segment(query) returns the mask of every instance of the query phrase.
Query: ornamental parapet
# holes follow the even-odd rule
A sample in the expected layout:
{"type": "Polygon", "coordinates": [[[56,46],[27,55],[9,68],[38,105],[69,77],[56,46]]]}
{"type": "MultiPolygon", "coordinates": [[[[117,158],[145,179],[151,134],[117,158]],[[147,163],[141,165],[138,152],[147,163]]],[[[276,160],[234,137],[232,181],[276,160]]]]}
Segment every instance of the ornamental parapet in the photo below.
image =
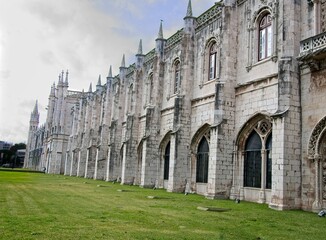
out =
{"type": "Polygon", "coordinates": [[[153,49],[145,55],[144,62],[146,63],[153,60],[155,56],[155,49],[153,49]]]}
{"type": "Polygon", "coordinates": [[[197,21],[197,30],[200,29],[208,23],[213,19],[218,18],[220,18],[222,14],[222,4],[220,3],[215,3],[215,5],[202,14],[196,19],[197,21]]]}
{"type": "Polygon", "coordinates": [[[173,35],[169,38],[167,40],[166,44],[166,48],[172,47],[173,46],[179,42],[180,42],[181,39],[183,34],[183,28],[179,30],[173,35]]]}
{"type": "Polygon", "coordinates": [[[305,61],[311,59],[320,60],[326,56],[326,32],[319,34],[301,41],[300,44],[300,53],[298,59],[302,61],[305,61]]]}

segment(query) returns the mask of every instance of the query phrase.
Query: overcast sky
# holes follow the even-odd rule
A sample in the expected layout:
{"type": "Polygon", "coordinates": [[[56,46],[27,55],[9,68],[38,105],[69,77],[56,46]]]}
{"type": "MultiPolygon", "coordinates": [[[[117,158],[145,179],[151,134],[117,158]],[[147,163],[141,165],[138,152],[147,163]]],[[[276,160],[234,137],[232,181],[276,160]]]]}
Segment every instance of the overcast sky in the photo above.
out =
{"type": "MultiPolygon", "coordinates": [[[[186,14],[188,0],[0,0],[0,140],[16,143],[27,141],[30,114],[37,99],[40,113],[40,125],[46,121],[46,108],[51,85],[57,83],[59,73],[63,70],[69,70],[69,90],[88,90],[90,82],[95,86],[100,73],[104,84],[111,64],[114,76],[118,73],[123,54],[126,54],[126,66],[134,63],[140,38],[142,39],[144,55],[154,47],[159,28],[160,20],[163,20],[163,31],[165,39],[169,37],[183,26],[183,18],[186,14]]],[[[198,16],[213,5],[216,0],[192,0],[193,15],[198,16]]]]}

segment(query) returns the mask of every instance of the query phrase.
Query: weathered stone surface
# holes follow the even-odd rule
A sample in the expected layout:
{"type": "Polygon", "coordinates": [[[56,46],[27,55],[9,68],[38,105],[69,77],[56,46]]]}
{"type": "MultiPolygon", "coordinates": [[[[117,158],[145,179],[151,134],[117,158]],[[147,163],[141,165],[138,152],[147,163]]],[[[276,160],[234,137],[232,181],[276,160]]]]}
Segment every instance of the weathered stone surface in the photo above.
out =
{"type": "Polygon", "coordinates": [[[192,16],[192,11],[188,9],[183,28],[168,39],[163,38],[162,24],[153,50],[146,54],[142,53],[141,40],[136,56],[135,64],[126,67],[123,59],[119,74],[113,78],[111,67],[105,84],[101,85],[100,78],[95,91],[81,92],[68,90],[68,74],[61,73],[57,84],[51,87],[46,124],[39,126],[37,107],[32,111],[25,163],[26,168],[46,169],[47,173],[60,174],[111,181],[122,184],[130,184],[153,188],[164,188],[172,192],[198,193],[210,198],[228,198],[269,204],[271,208],[280,210],[298,208],[315,211],[326,207],[326,86],[326,63],[325,59],[326,35],[320,31],[325,28],[325,0],[310,4],[306,1],[284,1],[268,0],[260,1],[234,0],[216,4],[197,18],[192,16]],[[271,39],[266,45],[270,53],[265,59],[259,59],[259,22],[270,13],[271,39]],[[259,136],[260,149],[250,149],[249,144],[252,135],[259,136]],[[256,186],[248,186],[248,178],[259,178],[256,186]],[[255,159],[248,157],[253,150],[260,151],[255,159]],[[258,160],[260,164],[250,165],[250,161],[258,160]],[[248,170],[248,166],[256,166],[257,170],[248,170]],[[258,175],[247,176],[248,171],[258,175]]]}

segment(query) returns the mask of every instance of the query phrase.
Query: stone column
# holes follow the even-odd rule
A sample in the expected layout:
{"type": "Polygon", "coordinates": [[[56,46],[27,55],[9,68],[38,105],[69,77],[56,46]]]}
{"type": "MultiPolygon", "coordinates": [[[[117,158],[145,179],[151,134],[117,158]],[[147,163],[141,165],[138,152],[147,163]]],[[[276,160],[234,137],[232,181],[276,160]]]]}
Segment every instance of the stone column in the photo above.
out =
{"type": "Polygon", "coordinates": [[[244,199],[244,156],[245,152],[243,151],[238,151],[239,160],[239,170],[238,174],[239,178],[238,182],[240,191],[239,192],[239,199],[242,200],[244,199]]]}
{"type": "Polygon", "coordinates": [[[262,160],[261,169],[261,188],[259,194],[259,198],[258,202],[261,203],[265,203],[266,199],[265,193],[266,181],[266,151],[264,145],[263,148],[261,152],[261,162],[262,160]]]}
{"type": "Polygon", "coordinates": [[[71,154],[70,170],[69,176],[73,176],[73,167],[75,166],[73,166],[75,154],[75,153],[74,149],[71,154]]]}
{"type": "Polygon", "coordinates": [[[114,179],[112,175],[113,175],[113,160],[111,158],[111,150],[112,146],[111,144],[109,145],[108,146],[107,162],[106,175],[105,180],[108,181],[113,181],[114,179]]]}
{"type": "Polygon", "coordinates": [[[312,206],[312,211],[315,212],[319,212],[322,208],[322,169],[321,165],[322,159],[320,155],[316,154],[314,157],[315,167],[315,199],[312,206]]]}

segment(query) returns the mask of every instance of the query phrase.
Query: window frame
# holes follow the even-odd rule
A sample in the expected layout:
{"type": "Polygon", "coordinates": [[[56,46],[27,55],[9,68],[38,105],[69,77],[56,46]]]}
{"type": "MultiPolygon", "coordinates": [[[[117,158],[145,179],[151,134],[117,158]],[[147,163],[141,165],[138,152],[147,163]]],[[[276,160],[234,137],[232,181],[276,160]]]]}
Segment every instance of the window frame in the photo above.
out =
{"type": "Polygon", "coordinates": [[[270,190],[272,186],[272,155],[271,157],[272,149],[272,133],[270,128],[266,132],[264,131],[262,125],[259,130],[257,129],[253,129],[248,136],[245,142],[244,155],[243,164],[244,162],[243,173],[243,187],[256,188],[261,189],[265,189],[270,190]],[[256,147],[259,143],[259,147],[251,148],[247,147],[251,142],[253,137],[256,137],[256,147]],[[254,156],[254,159],[250,158],[254,156]],[[254,172],[250,172],[251,169],[254,172]],[[253,179],[249,178],[253,177],[253,179]]]}
{"type": "Polygon", "coordinates": [[[200,141],[197,148],[196,168],[196,183],[208,183],[208,174],[209,166],[208,168],[209,162],[209,143],[207,139],[203,136],[200,141]],[[203,147],[204,150],[207,146],[207,151],[203,152],[205,151],[201,151],[203,147]]]}
{"type": "Polygon", "coordinates": [[[269,12],[264,14],[263,14],[258,23],[258,61],[261,61],[268,58],[272,56],[273,48],[273,25],[272,16],[269,12]]]}
{"type": "Polygon", "coordinates": [[[208,65],[209,63],[208,70],[208,81],[216,79],[217,73],[217,44],[218,43],[214,42],[210,45],[209,50],[209,58],[208,65]]]}
{"type": "Polygon", "coordinates": [[[173,79],[174,77],[173,93],[175,94],[179,93],[181,84],[181,65],[179,60],[175,60],[173,66],[174,72],[173,79]]]}

